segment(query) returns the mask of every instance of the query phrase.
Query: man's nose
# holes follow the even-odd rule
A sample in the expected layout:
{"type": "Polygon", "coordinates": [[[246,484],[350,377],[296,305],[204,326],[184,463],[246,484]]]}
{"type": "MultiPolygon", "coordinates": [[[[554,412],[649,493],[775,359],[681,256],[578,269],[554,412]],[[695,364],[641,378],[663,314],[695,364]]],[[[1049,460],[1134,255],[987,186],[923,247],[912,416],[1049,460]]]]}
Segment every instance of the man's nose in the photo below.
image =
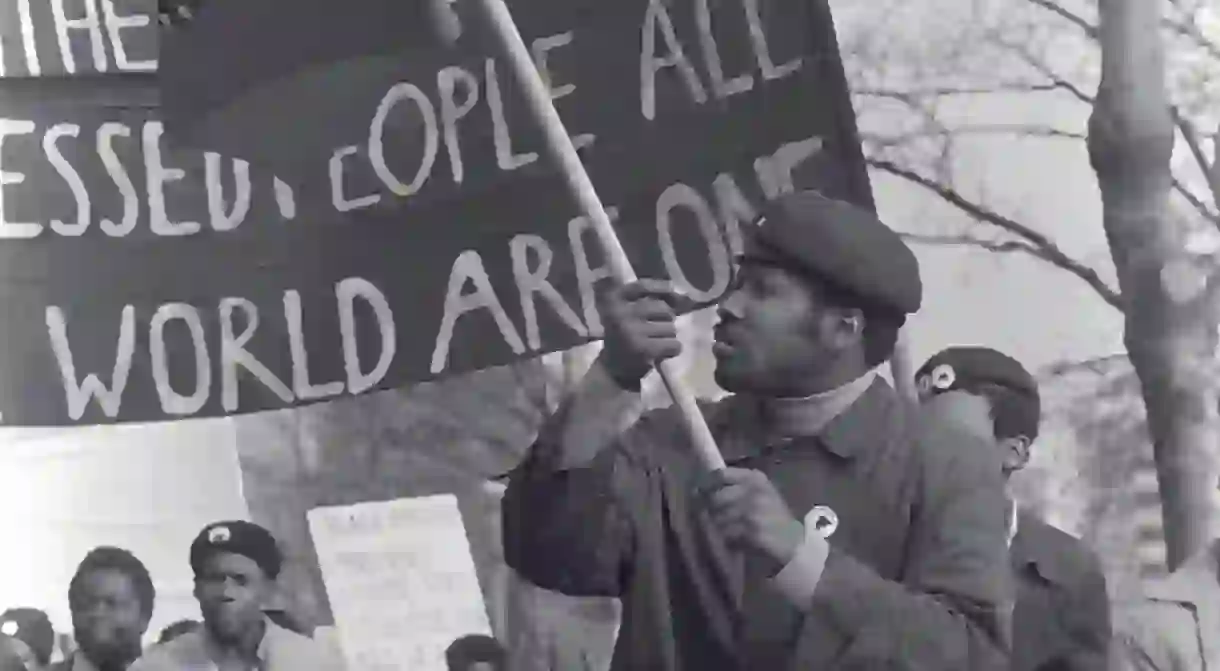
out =
{"type": "Polygon", "coordinates": [[[742,305],[743,301],[740,290],[731,290],[721,300],[717,309],[717,315],[721,321],[728,321],[741,318],[742,314],[742,305]]]}

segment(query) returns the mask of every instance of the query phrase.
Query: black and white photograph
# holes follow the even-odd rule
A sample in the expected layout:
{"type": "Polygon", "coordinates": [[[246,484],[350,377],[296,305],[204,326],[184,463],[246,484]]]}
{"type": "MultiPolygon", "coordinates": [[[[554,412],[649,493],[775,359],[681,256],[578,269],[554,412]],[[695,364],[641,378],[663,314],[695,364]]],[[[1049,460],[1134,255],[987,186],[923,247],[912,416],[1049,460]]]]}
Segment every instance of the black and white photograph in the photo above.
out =
{"type": "Polygon", "coordinates": [[[1220,668],[1220,4],[1201,0],[0,0],[0,539],[0,671],[1207,671],[1220,668]]]}

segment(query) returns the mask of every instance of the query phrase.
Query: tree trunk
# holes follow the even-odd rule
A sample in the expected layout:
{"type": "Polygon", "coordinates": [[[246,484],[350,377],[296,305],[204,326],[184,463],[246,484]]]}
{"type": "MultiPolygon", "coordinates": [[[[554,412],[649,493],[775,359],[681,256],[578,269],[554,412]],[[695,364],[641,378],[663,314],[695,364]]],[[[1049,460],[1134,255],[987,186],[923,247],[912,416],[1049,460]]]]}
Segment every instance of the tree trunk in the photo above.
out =
{"type": "Polygon", "coordinates": [[[1102,196],[1105,227],[1125,304],[1125,344],[1140,380],[1157,467],[1170,569],[1204,546],[1213,535],[1215,470],[1215,431],[1216,397],[1207,375],[1215,350],[1215,322],[1198,291],[1183,298],[1179,279],[1191,269],[1181,230],[1169,218],[1170,163],[1174,142],[1174,127],[1166,91],[1165,49],[1159,28],[1163,10],[1162,3],[1145,0],[1099,0],[1099,37],[1102,55],[1101,81],[1089,127],[1088,147],[1102,196]]]}

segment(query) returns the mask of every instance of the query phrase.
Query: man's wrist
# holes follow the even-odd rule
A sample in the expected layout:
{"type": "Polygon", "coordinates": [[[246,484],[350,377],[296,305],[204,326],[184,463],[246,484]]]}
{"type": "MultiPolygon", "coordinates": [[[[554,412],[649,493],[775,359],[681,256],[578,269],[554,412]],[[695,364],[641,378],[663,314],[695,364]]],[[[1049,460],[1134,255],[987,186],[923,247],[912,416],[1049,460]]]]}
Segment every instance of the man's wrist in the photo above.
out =
{"type": "Polygon", "coordinates": [[[801,609],[807,608],[812,601],[813,595],[820,580],[829,556],[830,546],[827,540],[808,524],[805,524],[802,542],[797,547],[790,560],[770,581],[771,585],[794,606],[801,609]]]}

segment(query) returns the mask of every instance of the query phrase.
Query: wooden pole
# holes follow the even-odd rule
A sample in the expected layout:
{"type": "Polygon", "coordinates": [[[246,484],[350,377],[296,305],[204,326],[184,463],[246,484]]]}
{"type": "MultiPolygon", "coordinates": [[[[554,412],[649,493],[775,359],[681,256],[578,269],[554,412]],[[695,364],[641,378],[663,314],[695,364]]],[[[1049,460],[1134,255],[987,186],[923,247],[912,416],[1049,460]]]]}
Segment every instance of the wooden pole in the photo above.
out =
{"type": "MultiPolygon", "coordinates": [[[[495,34],[525,94],[528,103],[544,132],[547,148],[565,176],[569,188],[591,222],[606,251],[616,282],[627,283],[634,281],[636,276],[603,205],[552,102],[550,89],[543,81],[504,0],[481,0],[495,34]]],[[[710,471],[724,469],[723,459],[693,394],[682,382],[678,368],[672,359],[657,363],[657,368],[662,380],[684,420],[693,445],[702,464],[710,471]]]]}

